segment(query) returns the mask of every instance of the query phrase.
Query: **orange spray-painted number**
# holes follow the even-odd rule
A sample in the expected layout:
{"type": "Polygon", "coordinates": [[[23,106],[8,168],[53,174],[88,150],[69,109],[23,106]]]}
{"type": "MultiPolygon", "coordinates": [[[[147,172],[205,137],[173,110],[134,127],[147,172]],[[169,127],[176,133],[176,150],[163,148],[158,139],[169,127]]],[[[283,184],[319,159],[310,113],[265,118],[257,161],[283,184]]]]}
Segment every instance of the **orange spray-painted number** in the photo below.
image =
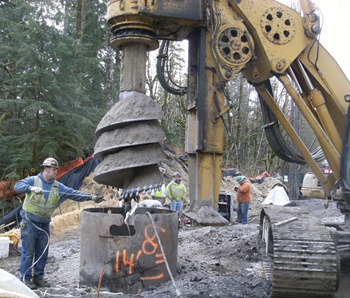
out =
{"type": "MultiPolygon", "coordinates": [[[[156,234],[152,225],[147,225],[144,231],[145,240],[142,245],[142,250],[146,255],[150,255],[155,253],[158,247],[158,243],[155,242],[156,236],[156,234]],[[150,232],[153,232],[153,235],[151,236],[150,237],[150,232]],[[152,250],[147,250],[150,249],[152,250]],[[153,246],[153,250],[152,248],[153,246]]],[[[160,228],[161,231],[164,232],[167,230],[160,228]]]]}
{"type": "MultiPolygon", "coordinates": [[[[122,256],[122,265],[125,267],[129,267],[129,272],[127,273],[132,274],[133,272],[133,268],[135,265],[134,261],[135,257],[134,253],[131,254],[129,260],[127,256],[127,252],[124,248],[122,256]]],[[[119,264],[120,255],[120,251],[118,251],[117,250],[116,255],[115,271],[118,272],[119,272],[120,268],[120,262],[119,264]]]]}
{"type": "Polygon", "coordinates": [[[132,274],[133,272],[133,267],[135,266],[134,261],[134,256],[133,252],[130,256],[130,260],[127,259],[127,253],[125,249],[123,251],[123,263],[124,267],[130,266],[129,267],[129,274],[132,274]]]}
{"type": "MultiPolygon", "coordinates": [[[[163,253],[156,253],[159,246],[156,238],[156,234],[152,225],[146,225],[144,232],[144,237],[146,239],[142,242],[141,249],[137,253],[135,259],[135,255],[133,252],[128,258],[126,248],[122,252],[122,264],[120,264],[120,251],[116,251],[115,272],[119,272],[121,265],[125,267],[129,267],[128,272],[129,274],[133,274],[133,269],[135,266],[135,260],[138,261],[143,254],[148,255],[154,255],[156,259],[155,263],[160,264],[164,263],[163,253]]],[[[161,274],[157,276],[142,277],[141,280],[150,280],[162,278],[165,274],[161,274]]],[[[158,227],[161,232],[165,233],[166,231],[165,229],[158,227]]]]}
{"type": "Polygon", "coordinates": [[[119,272],[119,257],[120,251],[117,251],[116,254],[115,270],[117,272],[119,272]]]}

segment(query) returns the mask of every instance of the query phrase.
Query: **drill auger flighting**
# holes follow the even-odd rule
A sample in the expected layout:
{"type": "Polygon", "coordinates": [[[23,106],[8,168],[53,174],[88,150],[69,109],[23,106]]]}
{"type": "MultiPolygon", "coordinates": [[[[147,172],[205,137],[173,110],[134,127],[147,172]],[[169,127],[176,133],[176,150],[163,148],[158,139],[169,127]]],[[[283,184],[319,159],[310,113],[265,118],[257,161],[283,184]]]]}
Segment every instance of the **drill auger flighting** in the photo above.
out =
{"type": "Polygon", "coordinates": [[[164,140],[164,134],[160,125],[157,119],[161,118],[162,113],[160,107],[150,98],[141,93],[133,92],[125,99],[117,103],[103,118],[97,128],[96,135],[95,155],[100,161],[99,165],[96,167],[94,180],[99,183],[123,189],[121,198],[132,198],[138,195],[138,193],[146,190],[160,187],[162,183],[162,178],[159,172],[157,164],[162,160],[164,154],[159,143],[164,140]]]}
{"type": "Polygon", "coordinates": [[[160,187],[163,182],[158,166],[165,155],[161,147],[160,142],[164,141],[164,133],[158,120],[164,119],[163,112],[157,103],[145,94],[146,70],[147,51],[153,50],[158,47],[158,41],[152,38],[151,28],[146,28],[137,22],[117,20],[112,20],[110,25],[114,34],[111,38],[111,46],[121,52],[120,87],[119,100],[102,119],[96,130],[95,156],[101,161],[95,170],[94,180],[102,184],[123,189],[120,199],[130,199],[136,197],[139,192],[160,187]],[[133,28],[138,24],[143,28],[133,28]]]}
{"type": "Polygon", "coordinates": [[[159,43],[155,37],[155,30],[152,25],[140,20],[138,16],[132,17],[137,9],[134,5],[124,7],[117,2],[110,1],[109,6],[109,13],[107,17],[111,31],[110,46],[121,53],[120,84],[119,100],[102,119],[96,130],[95,156],[101,161],[95,170],[94,180],[102,184],[123,189],[120,199],[130,199],[136,197],[141,192],[161,187],[163,180],[158,168],[160,162],[165,156],[160,144],[164,139],[164,133],[158,120],[164,119],[163,112],[156,102],[146,95],[146,72],[147,52],[158,48],[159,43]]]}

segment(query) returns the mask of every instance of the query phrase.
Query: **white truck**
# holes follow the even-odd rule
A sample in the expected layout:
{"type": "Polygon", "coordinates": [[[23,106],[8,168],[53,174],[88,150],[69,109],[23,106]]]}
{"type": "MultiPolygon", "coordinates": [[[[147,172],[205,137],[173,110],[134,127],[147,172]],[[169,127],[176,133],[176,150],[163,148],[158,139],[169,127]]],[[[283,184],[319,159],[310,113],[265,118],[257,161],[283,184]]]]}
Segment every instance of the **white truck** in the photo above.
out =
{"type": "MultiPolygon", "coordinates": [[[[316,176],[313,172],[307,172],[304,177],[303,180],[302,186],[300,191],[303,198],[320,198],[324,199],[325,197],[325,193],[323,188],[320,182],[316,176]]],[[[323,173],[327,176],[331,173],[331,169],[322,169],[323,173]]]]}

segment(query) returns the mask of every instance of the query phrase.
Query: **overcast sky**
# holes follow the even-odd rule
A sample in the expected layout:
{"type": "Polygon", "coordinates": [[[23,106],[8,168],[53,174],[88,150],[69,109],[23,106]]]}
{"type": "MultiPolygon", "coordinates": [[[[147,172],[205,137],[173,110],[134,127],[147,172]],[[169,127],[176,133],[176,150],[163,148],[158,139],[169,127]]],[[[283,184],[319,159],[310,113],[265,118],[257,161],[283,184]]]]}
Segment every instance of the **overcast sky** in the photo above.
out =
{"type": "Polygon", "coordinates": [[[350,79],[350,61],[349,57],[350,47],[350,41],[349,37],[350,27],[350,2],[347,0],[318,0],[315,1],[322,13],[324,18],[322,32],[320,41],[329,52],[337,61],[349,79],[350,79]]]}
{"type": "MultiPolygon", "coordinates": [[[[313,0],[321,12],[323,18],[320,42],[338,63],[343,70],[349,80],[350,80],[350,40],[349,36],[350,28],[350,0],[313,0]]],[[[278,0],[278,1],[290,6],[291,0],[278,0]]]]}

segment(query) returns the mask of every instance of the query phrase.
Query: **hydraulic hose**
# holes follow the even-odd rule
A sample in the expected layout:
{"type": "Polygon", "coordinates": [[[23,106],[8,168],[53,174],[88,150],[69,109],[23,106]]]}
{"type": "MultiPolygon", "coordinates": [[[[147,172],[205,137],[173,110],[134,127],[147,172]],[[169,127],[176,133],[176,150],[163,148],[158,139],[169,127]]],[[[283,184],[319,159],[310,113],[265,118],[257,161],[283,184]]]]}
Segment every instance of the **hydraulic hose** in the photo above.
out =
{"type": "MultiPolygon", "coordinates": [[[[283,135],[277,120],[273,112],[265,102],[259,94],[259,99],[261,107],[263,119],[264,123],[265,123],[264,127],[267,139],[272,149],[278,157],[286,161],[291,163],[295,163],[303,165],[306,164],[304,157],[298,152],[291,147],[289,142],[285,139],[283,135]]],[[[317,161],[321,161],[325,158],[321,148],[317,147],[314,152],[311,153],[312,157],[317,161]]],[[[272,87],[270,81],[271,80],[265,80],[264,84],[268,92],[273,95],[272,87]]]]}
{"type": "Polygon", "coordinates": [[[167,65],[168,57],[169,59],[168,53],[169,45],[170,41],[166,40],[163,40],[160,47],[159,52],[157,59],[157,64],[156,68],[157,72],[157,77],[162,87],[167,91],[172,94],[177,95],[183,95],[187,93],[187,88],[185,87],[178,86],[170,77],[167,65]],[[168,81],[166,80],[165,75],[165,67],[167,67],[167,73],[168,81]],[[167,82],[170,81],[174,87],[170,86],[171,85],[167,82]]]}

